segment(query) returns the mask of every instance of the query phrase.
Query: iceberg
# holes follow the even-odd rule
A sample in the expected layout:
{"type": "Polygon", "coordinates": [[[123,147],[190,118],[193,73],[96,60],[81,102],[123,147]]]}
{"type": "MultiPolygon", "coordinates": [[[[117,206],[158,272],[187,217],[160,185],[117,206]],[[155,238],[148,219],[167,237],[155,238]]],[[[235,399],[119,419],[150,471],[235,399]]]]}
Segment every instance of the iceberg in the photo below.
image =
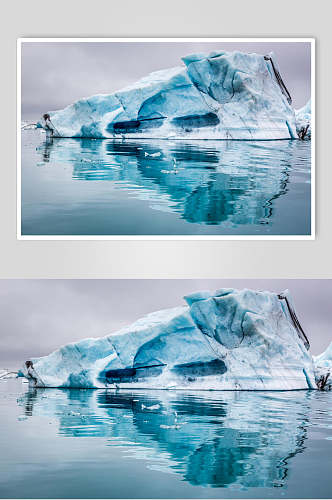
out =
{"type": "Polygon", "coordinates": [[[17,373],[16,371],[12,371],[7,369],[0,369],[0,380],[4,380],[12,378],[16,378],[17,377],[17,373]]]}
{"type": "Polygon", "coordinates": [[[311,139],[311,98],[305,106],[299,109],[300,110],[295,110],[296,122],[296,128],[298,136],[303,140],[306,139],[311,139]]]}
{"type": "Polygon", "coordinates": [[[321,390],[332,390],[332,341],[327,349],[321,354],[317,356],[314,356],[315,369],[315,373],[317,385],[321,390]]]}
{"type": "Polygon", "coordinates": [[[291,97],[282,79],[273,53],[266,56],[254,53],[215,51],[208,54],[193,54],[182,58],[182,66],[156,71],[123,89],[111,94],[100,94],[81,99],[61,110],[46,112],[37,125],[55,137],[123,138],[222,139],[253,140],[298,139],[295,111],[291,105],[291,97]]]}
{"type": "Polygon", "coordinates": [[[221,289],[215,292],[201,291],[185,297],[186,305],[151,313],[118,332],[99,338],[89,338],[66,345],[46,356],[33,359],[24,365],[19,374],[28,379],[32,387],[90,388],[135,388],[215,390],[273,390],[316,389],[315,368],[309,349],[309,342],[297,318],[289,291],[278,294],[264,291],[221,289]]]}

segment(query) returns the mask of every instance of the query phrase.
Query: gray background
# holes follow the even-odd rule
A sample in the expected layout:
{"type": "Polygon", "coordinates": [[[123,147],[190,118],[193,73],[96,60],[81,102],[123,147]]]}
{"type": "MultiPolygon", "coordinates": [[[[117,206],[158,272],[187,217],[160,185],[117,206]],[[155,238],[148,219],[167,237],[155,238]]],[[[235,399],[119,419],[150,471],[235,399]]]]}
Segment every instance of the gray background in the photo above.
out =
{"type": "Polygon", "coordinates": [[[284,81],[292,97],[292,104],[297,109],[305,105],[310,97],[311,85],[311,44],[303,42],[215,42],[211,43],[203,42],[103,42],[96,43],[88,42],[28,42],[22,44],[22,119],[37,121],[45,112],[60,109],[81,98],[96,94],[105,94],[113,92],[133,83],[151,72],[182,65],[181,57],[194,53],[208,53],[215,50],[238,51],[263,54],[274,53],[284,81]]]}
{"type": "Polygon", "coordinates": [[[331,264],[331,199],[332,173],[331,162],[330,89],[332,77],[332,66],[330,62],[331,47],[330,2],[291,1],[268,2],[260,0],[225,2],[218,0],[207,0],[203,3],[190,0],[171,0],[165,1],[147,0],[119,2],[100,0],[96,6],[88,2],[58,0],[55,5],[45,1],[21,2],[14,0],[6,5],[6,12],[1,21],[2,70],[1,86],[2,96],[1,136],[2,151],[0,192],[1,242],[0,277],[76,277],[161,278],[282,277],[332,277],[331,264]],[[317,38],[317,241],[93,241],[16,241],[16,118],[15,114],[16,92],[16,38],[22,36],[99,36],[103,37],[118,36],[233,36],[313,36],[317,38]]]}
{"type": "Polygon", "coordinates": [[[88,337],[100,337],[126,326],[148,313],[158,310],[185,304],[183,296],[201,290],[213,291],[219,288],[248,288],[278,292],[288,288],[293,296],[298,316],[311,344],[311,353],[318,354],[325,350],[332,340],[332,311],[331,306],[332,280],[231,280],[227,279],[211,280],[82,280],[0,280],[0,313],[2,334],[0,338],[0,368],[16,368],[29,358],[48,354],[61,345],[88,337]]]}

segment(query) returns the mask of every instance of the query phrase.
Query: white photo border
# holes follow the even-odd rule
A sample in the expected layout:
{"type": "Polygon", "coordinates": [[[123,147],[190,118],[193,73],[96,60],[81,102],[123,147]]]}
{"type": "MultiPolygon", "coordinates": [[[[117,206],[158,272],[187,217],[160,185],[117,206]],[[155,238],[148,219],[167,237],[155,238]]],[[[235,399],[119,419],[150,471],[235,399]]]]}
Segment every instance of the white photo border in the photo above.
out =
{"type": "Polygon", "coordinates": [[[315,57],[315,37],[301,38],[297,37],[291,38],[241,37],[233,38],[227,37],[197,38],[173,38],[144,38],[140,37],[130,38],[49,38],[17,38],[17,163],[17,240],[24,240],[139,240],[219,240],[315,240],[316,223],[315,196],[315,160],[316,134],[315,119],[316,103],[315,84],[316,66],[315,57]],[[115,43],[124,42],[212,42],[248,42],[311,43],[311,154],[311,230],[310,235],[106,235],[22,235],[21,228],[21,85],[21,49],[23,43],[32,43],[36,42],[53,42],[62,43],[75,42],[84,43],[111,42],[115,43]]]}

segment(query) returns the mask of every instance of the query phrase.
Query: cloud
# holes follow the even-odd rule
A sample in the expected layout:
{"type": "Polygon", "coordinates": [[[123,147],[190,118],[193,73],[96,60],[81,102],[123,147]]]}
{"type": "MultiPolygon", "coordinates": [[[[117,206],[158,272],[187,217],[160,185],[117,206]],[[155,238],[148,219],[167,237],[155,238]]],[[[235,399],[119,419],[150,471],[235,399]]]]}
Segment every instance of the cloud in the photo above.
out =
{"type": "Polygon", "coordinates": [[[289,287],[295,300],[296,308],[302,325],[310,340],[313,354],[317,354],[325,350],[331,339],[331,326],[332,314],[330,304],[332,293],[332,280],[233,280],[229,279],[205,280],[32,280],[14,280],[0,280],[0,307],[1,327],[0,350],[0,367],[17,367],[22,361],[31,357],[45,355],[64,344],[84,338],[104,336],[121,328],[152,311],[184,304],[183,295],[202,289],[214,290],[222,287],[249,288],[278,292],[289,287]]]}
{"type": "Polygon", "coordinates": [[[295,107],[302,107],[310,97],[310,44],[301,42],[226,42],[222,43],[190,42],[102,42],[98,43],[82,42],[27,42],[22,44],[22,115],[26,118],[37,118],[46,111],[60,109],[80,98],[99,93],[110,93],[136,81],[150,72],[182,64],[181,57],[193,52],[208,52],[215,49],[236,50],[265,54],[271,51],[275,52],[284,80],[291,93],[295,107]]]}

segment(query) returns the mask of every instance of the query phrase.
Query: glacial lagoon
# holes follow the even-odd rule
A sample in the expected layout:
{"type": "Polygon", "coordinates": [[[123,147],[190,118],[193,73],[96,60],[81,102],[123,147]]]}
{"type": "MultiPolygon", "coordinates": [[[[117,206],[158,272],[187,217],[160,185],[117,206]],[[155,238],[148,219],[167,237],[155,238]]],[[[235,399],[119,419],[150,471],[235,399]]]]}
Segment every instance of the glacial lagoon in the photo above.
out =
{"type": "Polygon", "coordinates": [[[75,235],[136,235],[195,235],[199,236],[218,235],[310,235],[311,217],[311,141],[288,140],[270,141],[213,141],[139,140],[57,139],[45,140],[45,135],[35,130],[23,130],[22,135],[22,235],[75,235]]]}
{"type": "Polygon", "coordinates": [[[332,393],[313,391],[258,392],[213,391],[187,392],[170,390],[158,391],[75,390],[71,389],[30,389],[19,380],[12,379],[0,382],[0,458],[0,498],[330,498],[332,485],[330,463],[332,440],[332,393]]]}

